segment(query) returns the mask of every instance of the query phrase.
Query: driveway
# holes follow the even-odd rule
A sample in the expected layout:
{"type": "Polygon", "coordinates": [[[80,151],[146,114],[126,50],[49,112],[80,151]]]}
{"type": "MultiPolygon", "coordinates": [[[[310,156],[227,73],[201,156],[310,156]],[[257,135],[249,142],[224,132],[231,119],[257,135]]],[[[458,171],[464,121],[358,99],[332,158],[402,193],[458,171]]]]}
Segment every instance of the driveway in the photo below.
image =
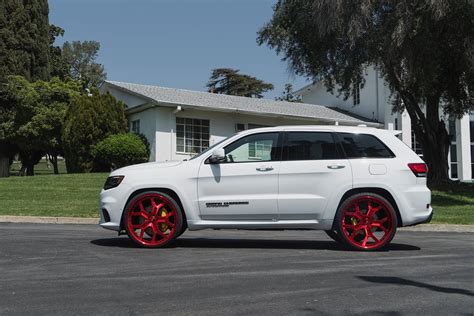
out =
{"type": "Polygon", "coordinates": [[[397,234],[390,249],[384,252],[366,253],[344,251],[321,231],[212,231],[186,232],[172,249],[140,249],[133,247],[125,236],[119,237],[113,232],[104,230],[94,225],[20,224],[1,223],[0,230],[0,314],[190,314],[355,314],[376,313],[385,314],[439,314],[472,313],[474,309],[474,233],[455,233],[402,231],[397,234]]]}

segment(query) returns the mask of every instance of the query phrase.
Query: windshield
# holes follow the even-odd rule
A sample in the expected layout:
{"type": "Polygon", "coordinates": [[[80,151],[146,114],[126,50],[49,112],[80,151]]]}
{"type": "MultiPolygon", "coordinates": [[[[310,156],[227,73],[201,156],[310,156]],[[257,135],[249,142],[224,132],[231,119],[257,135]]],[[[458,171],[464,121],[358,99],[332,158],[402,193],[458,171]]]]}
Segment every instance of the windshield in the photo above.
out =
{"type": "Polygon", "coordinates": [[[220,141],[209,147],[205,150],[198,154],[190,158],[190,160],[192,160],[201,156],[207,153],[212,150],[212,149],[226,140],[233,136],[232,134],[232,136],[225,138],[220,141]]]}

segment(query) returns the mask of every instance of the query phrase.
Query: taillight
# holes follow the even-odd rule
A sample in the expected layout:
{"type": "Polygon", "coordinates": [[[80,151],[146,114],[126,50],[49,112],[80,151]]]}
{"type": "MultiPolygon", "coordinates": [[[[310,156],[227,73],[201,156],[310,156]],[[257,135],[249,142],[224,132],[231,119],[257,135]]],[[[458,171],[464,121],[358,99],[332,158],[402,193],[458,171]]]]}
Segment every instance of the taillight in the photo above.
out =
{"type": "Polygon", "coordinates": [[[427,165],[424,163],[409,163],[408,166],[415,175],[415,176],[420,177],[426,177],[426,175],[428,171],[427,165]]]}

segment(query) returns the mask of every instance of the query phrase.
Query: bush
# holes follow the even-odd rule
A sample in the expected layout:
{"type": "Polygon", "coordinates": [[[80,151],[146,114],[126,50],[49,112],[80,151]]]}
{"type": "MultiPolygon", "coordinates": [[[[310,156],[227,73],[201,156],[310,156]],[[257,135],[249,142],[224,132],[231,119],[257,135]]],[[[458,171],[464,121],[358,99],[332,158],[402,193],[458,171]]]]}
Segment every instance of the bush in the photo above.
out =
{"type": "Polygon", "coordinates": [[[92,96],[82,96],[74,98],[67,112],[63,126],[63,144],[66,161],[67,173],[80,172],[87,172],[92,171],[94,158],[91,151],[93,146],[110,135],[127,132],[128,126],[125,116],[125,106],[122,102],[118,101],[110,94],[101,95],[97,93],[92,96]]]}
{"type": "Polygon", "coordinates": [[[122,167],[133,164],[147,162],[149,157],[145,143],[142,140],[138,135],[130,133],[125,134],[118,134],[109,136],[93,147],[92,152],[94,159],[94,170],[101,171],[105,171],[122,167]]]}

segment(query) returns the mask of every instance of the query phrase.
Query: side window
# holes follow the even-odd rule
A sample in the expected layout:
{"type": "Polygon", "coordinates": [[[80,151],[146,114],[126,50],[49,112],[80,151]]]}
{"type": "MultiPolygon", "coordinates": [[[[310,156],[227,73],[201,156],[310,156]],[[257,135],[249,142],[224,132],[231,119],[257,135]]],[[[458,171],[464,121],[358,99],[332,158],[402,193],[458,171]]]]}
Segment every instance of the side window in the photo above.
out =
{"type": "Polygon", "coordinates": [[[315,160],[336,159],[338,158],[336,144],[331,133],[325,132],[288,132],[286,135],[286,140],[283,152],[283,160],[315,160]]]}
{"type": "Polygon", "coordinates": [[[391,158],[396,157],[391,150],[377,138],[375,136],[366,134],[342,133],[338,133],[342,146],[346,154],[347,158],[391,158]]]}
{"type": "Polygon", "coordinates": [[[271,161],[278,160],[277,154],[278,150],[278,133],[263,133],[259,134],[255,134],[246,136],[225,147],[225,151],[228,163],[248,162],[271,161]]]}

